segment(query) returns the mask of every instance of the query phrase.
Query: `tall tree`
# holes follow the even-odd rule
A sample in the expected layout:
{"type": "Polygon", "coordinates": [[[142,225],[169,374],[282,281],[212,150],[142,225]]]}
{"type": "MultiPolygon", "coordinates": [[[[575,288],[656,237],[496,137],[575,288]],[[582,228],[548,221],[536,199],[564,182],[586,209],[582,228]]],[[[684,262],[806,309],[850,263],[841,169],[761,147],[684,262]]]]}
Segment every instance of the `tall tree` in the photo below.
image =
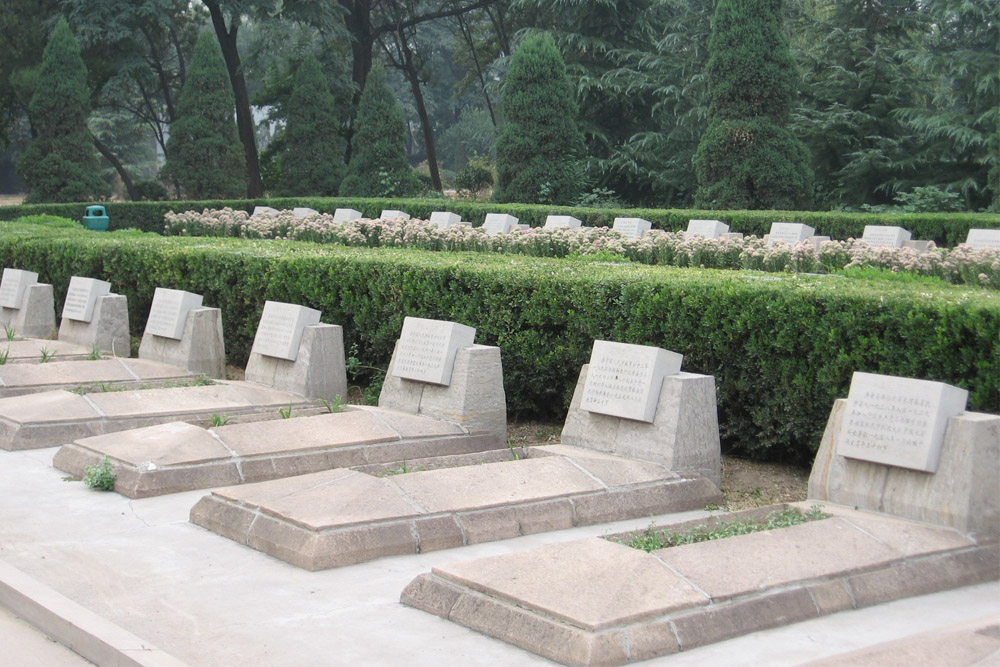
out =
{"type": "Polygon", "coordinates": [[[498,181],[494,196],[495,201],[555,204],[571,204],[582,192],[584,179],[581,163],[584,147],[584,137],[577,124],[577,106],[566,73],[565,65],[552,37],[546,34],[538,34],[527,38],[514,53],[502,90],[501,106],[505,121],[496,143],[496,162],[498,181]]]}
{"type": "Polygon", "coordinates": [[[89,111],[89,94],[86,71],[77,42],[64,18],[57,24],[45,49],[36,87],[29,106],[29,115],[34,138],[19,163],[19,170],[30,189],[26,202],[81,201],[107,196],[107,187],[99,176],[92,138],[86,124],[89,111]]]}
{"type": "Polygon", "coordinates": [[[354,151],[339,192],[340,196],[410,196],[420,191],[420,184],[406,158],[405,148],[406,130],[399,104],[386,84],[384,70],[377,65],[369,72],[359,107],[353,143],[354,151]]]}
{"type": "Polygon", "coordinates": [[[233,102],[225,66],[220,55],[218,44],[210,33],[202,33],[198,39],[189,71],[177,104],[177,120],[171,125],[167,148],[167,163],[164,170],[179,182],[186,196],[192,199],[237,198],[244,192],[245,180],[244,166],[233,121],[233,102]]]}
{"type": "Polygon", "coordinates": [[[809,157],[805,147],[787,128],[794,91],[794,66],[784,31],[781,0],[720,0],[716,10],[709,47],[710,55],[708,66],[710,123],[693,158],[699,185],[695,198],[696,205],[704,208],[757,209],[803,209],[811,201],[812,175],[808,165],[809,157]]]}

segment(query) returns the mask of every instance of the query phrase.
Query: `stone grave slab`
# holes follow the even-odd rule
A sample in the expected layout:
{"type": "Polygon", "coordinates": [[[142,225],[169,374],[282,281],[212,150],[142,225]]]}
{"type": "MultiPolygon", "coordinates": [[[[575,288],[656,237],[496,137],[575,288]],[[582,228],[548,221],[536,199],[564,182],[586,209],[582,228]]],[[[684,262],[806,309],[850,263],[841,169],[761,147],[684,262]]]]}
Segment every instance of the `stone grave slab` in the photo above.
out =
{"type": "Polygon", "coordinates": [[[487,235],[493,236],[510,233],[518,225],[519,219],[511,215],[494,213],[491,213],[486,215],[482,228],[487,235]]]}
{"type": "Polygon", "coordinates": [[[457,225],[461,223],[461,216],[454,213],[442,211],[431,212],[429,220],[430,224],[440,229],[446,229],[454,225],[457,225]]]}
{"type": "Polygon", "coordinates": [[[866,225],[860,240],[869,245],[875,247],[882,247],[897,248],[902,247],[904,242],[911,239],[911,233],[902,227],[894,226],[866,225]]]}
{"type": "Polygon", "coordinates": [[[964,412],[968,399],[968,391],[942,383],[922,380],[856,372],[853,376],[848,399],[848,406],[838,443],[837,454],[855,459],[933,473],[936,469],[949,419],[964,412]]]}
{"type": "Polygon", "coordinates": [[[343,208],[337,208],[334,213],[334,223],[339,224],[347,221],[359,219],[362,217],[362,212],[353,209],[343,208]]]}
{"type": "Polygon", "coordinates": [[[815,229],[811,226],[800,223],[784,222],[773,222],[768,235],[767,247],[773,246],[776,241],[782,241],[793,247],[798,243],[807,240],[815,235],[815,229]]]}
{"type": "MultiPolygon", "coordinates": [[[[225,379],[225,347],[223,335],[221,309],[196,307],[188,310],[182,317],[173,309],[167,311],[165,320],[169,322],[176,318],[182,325],[178,338],[157,335],[151,331],[148,324],[139,348],[139,358],[170,364],[193,373],[204,374],[210,378],[225,379]]],[[[201,301],[200,295],[189,295],[198,297],[197,303],[201,301]]]]}
{"type": "Polygon", "coordinates": [[[298,477],[220,489],[198,502],[191,511],[191,522],[303,568],[313,570],[342,566],[392,555],[423,552],[575,526],[701,507],[720,497],[715,486],[700,476],[681,476],[653,463],[642,464],[613,456],[568,448],[532,447],[521,460],[494,461],[475,465],[477,455],[462,457],[467,466],[421,470],[424,463],[433,468],[434,458],[406,462],[412,472],[380,477],[355,470],[336,469],[298,477]],[[612,484],[635,476],[642,482],[612,484]],[[628,467],[628,473],[616,474],[617,466],[628,467]]]}
{"type": "Polygon", "coordinates": [[[548,215],[542,228],[564,228],[579,229],[583,223],[580,220],[572,216],[566,215],[548,215]]]}
{"type": "Polygon", "coordinates": [[[387,209],[382,211],[379,216],[380,219],[385,220],[392,220],[397,219],[408,220],[412,217],[408,213],[398,210],[387,209]]]}
{"type": "Polygon", "coordinates": [[[93,351],[82,346],[57,340],[49,340],[34,338],[25,338],[11,341],[0,340],[0,352],[8,352],[7,365],[20,364],[39,364],[42,357],[42,349],[56,361],[78,361],[87,359],[93,351]]]}
{"type": "Polygon", "coordinates": [[[259,482],[332,469],[388,463],[403,459],[410,461],[480,452],[497,445],[489,434],[476,433],[452,423],[371,407],[347,407],[344,412],[247,423],[234,423],[207,429],[180,421],[118,433],[83,438],[61,447],[54,460],[54,466],[76,476],[82,476],[87,466],[97,464],[107,455],[116,475],[115,490],[129,497],[137,498],[211,487],[259,482]]]}
{"type": "Polygon", "coordinates": [[[58,390],[0,399],[0,448],[8,450],[30,449],[55,446],[93,435],[109,433],[174,421],[209,423],[213,414],[225,414],[236,417],[278,418],[278,409],[304,410],[315,409],[316,405],[300,395],[253,383],[224,381],[211,385],[79,394],[58,390]]]}
{"type": "Polygon", "coordinates": [[[320,311],[297,305],[271,301],[266,301],[256,333],[251,353],[295,361],[298,353],[303,331],[308,326],[318,324],[321,316],[320,311]]]}
{"type": "Polygon", "coordinates": [[[602,414],[650,423],[654,421],[660,390],[665,376],[679,374],[683,355],[654,347],[598,340],[594,342],[590,359],[589,370],[580,404],[581,409],[602,414]]]}
{"type": "Polygon", "coordinates": [[[696,234],[708,239],[714,239],[719,237],[724,234],[729,233],[729,225],[717,220],[712,220],[690,219],[685,233],[685,239],[692,239],[696,234]]]}
{"type": "Polygon", "coordinates": [[[38,283],[38,273],[10,268],[4,268],[0,280],[0,307],[18,309],[22,307],[28,287],[38,283]]]}
{"type": "Polygon", "coordinates": [[[965,243],[975,249],[992,248],[1000,248],[1000,229],[969,229],[965,243]]]}
{"type": "Polygon", "coordinates": [[[450,383],[456,355],[458,349],[473,346],[476,329],[459,323],[406,316],[404,321],[393,371],[394,376],[410,380],[446,386],[450,383]]]}
{"type": "Polygon", "coordinates": [[[54,293],[52,285],[48,284],[35,283],[27,286],[21,299],[21,306],[17,308],[0,307],[0,325],[5,330],[10,329],[20,336],[43,339],[52,339],[56,337],[57,333],[54,302],[54,293]]]}
{"type": "Polygon", "coordinates": [[[931,241],[927,240],[911,240],[903,241],[902,247],[912,249],[919,253],[931,252],[931,241]]]}
{"type": "Polygon", "coordinates": [[[314,215],[318,215],[318,211],[314,209],[306,207],[294,207],[293,210],[293,216],[297,219],[302,219],[314,215]]]}
{"type": "MultiPolygon", "coordinates": [[[[566,665],[619,665],[674,653],[745,634],[873,604],[989,581],[1000,576],[1000,552],[994,539],[983,543],[957,531],[835,505],[823,508],[834,517],[798,526],[646,552],[601,538],[592,538],[436,567],[413,580],[402,593],[400,601],[566,665]]],[[[677,527],[684,530],[698,520],[677,527]]],[[[736,518],[722,514],[718,520],[736,518]]]]}
{"type": "MultiPolygon", "coordinates": [[[[129,357],[131,353],[127,298],[123,295],[106,294],[96,298],[92,316],[89,321],[79,320],[64,316],[61,321],[58,333],[59,340],[97,350],[103,353],[121,357],[129,357]]],[[[78,292],[79,298],[74,302],[78,305],[88,298],[85,292],[78,292]]]]}
{"type": "Polygon", "coordinates": [[[0,398],[32,394],[59,389],[99,391],[129,387],[151,387],[173,382],[190,382],[196,379],[196,374],[170,364],[140,359],[113,358],[88,361],[54,361],[41,364],[11,364],[0,366],[0,398]]]}
{"type": "Polygon", "coordinates": [[[651,229],[653,223],[641,218],[633,218],[619,217],[614,219],[612,228],[625,236],[629,238],[640,238],[651,229]]]}
{"type": "Polygon", "coordinates": [[[145,333],[178,340],[182,337],[188,314],[191,310],[202,306],[203,299],[201,295],[179,290],[156,287],[145,329],[145,333]]]}
{"type": "Polygon", "coordinates": [[[62,318],[88,323],[92,321],[96,304],[98,298],[110,294],[110,282],[73,275],[68,288],[62,312],[62,318]]]}
{"type": "Polygon", "coordinates": [[[278,215],[279,211],[271,207],[263,206],[255,206],[251,215],[251,217],[266,216],[273,216],[278,215]]]}
{"type": "Polygon", "coordinates": [[[246,380],[280,388],[311,398],[321,398],[332,401],[347,394],[346,364],[344,351],[342,326],[319,323],[301,328],[301,337],[293,360],[252,351],[246,367],[245,376],[246,380]]]}

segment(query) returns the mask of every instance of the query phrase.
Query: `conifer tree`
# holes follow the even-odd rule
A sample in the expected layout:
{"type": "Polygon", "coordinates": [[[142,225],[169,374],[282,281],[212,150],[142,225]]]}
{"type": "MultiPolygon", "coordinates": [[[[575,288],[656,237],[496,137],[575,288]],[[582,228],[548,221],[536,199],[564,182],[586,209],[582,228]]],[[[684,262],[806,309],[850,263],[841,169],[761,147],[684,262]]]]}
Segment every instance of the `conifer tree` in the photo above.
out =
{"type": "Polygon", "coordinates": [[[281,192],[287,196],[305,195],[322,196],[335,196],[344,176],[343,143],[339,133],[340,124],[336,112],[336,103],[323,74],[320,63],[312,53],[308,53],[296,71],[294,88],[287,104],[288,113],[282,155],[283,186],[281,192]]]}
{"type": "Polygon", "coordinates": [[[45,49],[35,91],[29,106],[29,116],[34,138],[17,166],[30,190],[26,202],[84,201],[105,197],[109,189],[100,177],[93,141],[86,124],[89,111],[89,97],[86,68],[81,58],[78,44],[66,21],[62,18],[56,26],[45,49]]]}
{"type": "Polygon", "coordinates": [[[695,195],[695,206],[716,209],[800,209],[808,207],[811,200],[812,179],[807,150],[787,129],[794,91],[794,67],[787,40],[782,28],[782,0],[719,0],[709,44],[710,56],[708,66],[710,122],[693,158],[699,185],[695,195]]]}
{"type": "Polygon", "coordinates": [[[383,196],[409,196],[418,193],[422,187],[414,171],[408,163],[405,152],[406,128],[401,108],[386,83],[385,72],[381,66],[372,68],[368,75],[359,105],[355,131],[352,143],[352,157],[340,189],[340,196],[378,197],[383,196]]]}
{"type": "Polygon", "coordinates": [[[577,108],[563,59],[549,34],[539,34],[526,38],[514,54],[503,85],[501,107],[505,120],[496,142],[496,164],[498,180],[494,201],[556,204],[571,204],[583,191],[584,181],[581,159],[584,151],[584,137],[577,124],[577,108]]]}
{"type": "Polygon", "coordinates": [[[234,121],[234,102],[228,76],[217,41],[211,33],[204,32],[198,38],[186,80],[178,100],[176,120],[170,126],[165,171],[179,182],[185,196],[192,199],[239,198],[245,196],[246,180],[246,168],[234,121]]]}

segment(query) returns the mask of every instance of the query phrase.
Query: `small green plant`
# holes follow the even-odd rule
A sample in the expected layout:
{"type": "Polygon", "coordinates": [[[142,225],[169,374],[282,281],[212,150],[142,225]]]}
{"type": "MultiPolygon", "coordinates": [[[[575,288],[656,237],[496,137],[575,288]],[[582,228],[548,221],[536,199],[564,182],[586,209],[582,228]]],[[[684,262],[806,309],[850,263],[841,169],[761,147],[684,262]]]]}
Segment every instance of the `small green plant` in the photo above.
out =
{"type": "Polygon", "coordinates": [[[515,448],[514,441],[508,438],[507,443],[511,459],[516,461],[520,459],[522,455],[526,455],[526,451],[524,446],[522,444],[520,455],[515,448]]]}
{"type": "Polygon", "coordinates": [[[9,347],[7,349],[0,353],[0,365],[6,365],[10,352],[9,347]]]}
{"type": "Polygon", "coordinates": [[[114,488],[115,475],[107,456],[105,454],[99,464],[91,465],[86,467],[83,482],[90,488],[105,491],[112,491],[114,488]]]}
{"type": "Polygon", "coordinates": [[[90,352],[86,357],[86,360],[100,360],[102,357],[102,353],[98,345],[94,344],[90,352]]]}
{"type": "Polygon", "coordinates": [[[318,399],[322,402],[328,413],[333,414],[343,412],[344,408],[342,404],[342,398],[338,393],[331,402],[324,398],[318,399]]]}
{"type": "Polygon", "coordinates": [[[42,347],[40,351],[41,355],[40,363],[46,363],[50,361],[56,355],[56,351],[51,351],[46,347],[42,347]]]}
{"type": "Polygon", "coordinates": [[[717,505],[719,504],[709,504],[704,507],[705,511],[717,511],[721,509],[721,506],[717,505]]]}
{"type": "Polygon", "coordinates": [[[213,385],[216,383],[204,373],[200,373],[191,383],[191,386],[208,386],[213,385]]]}
{"type": "Polygon", "coordinates": [[[215,427],[223,426],[231,422],[232,418],[231,416],[216,413],[212,415],[211,420],[212,426],[215,427]]]}
{"type": "Polygon", "coordinates": [[[286,408],[279,408],[278,413],[281,419],[289,419],[292,415],[293,410],[291,404],[286,408]]]}
{"type": "Polygon", "coordinates": [[[7,341],[14,341],[16,337],[16,331],[12,327],[4,326],[4,330],[7,341]]]}
{"type": "Polygon", "coordinates": [[[411,472],[419,472],[424,469],[422,466],[414,470],[411,470],[405,457],[396,469],[386,470],[376,475],[379,477],[386,477],[407,474],[411,472]]]}

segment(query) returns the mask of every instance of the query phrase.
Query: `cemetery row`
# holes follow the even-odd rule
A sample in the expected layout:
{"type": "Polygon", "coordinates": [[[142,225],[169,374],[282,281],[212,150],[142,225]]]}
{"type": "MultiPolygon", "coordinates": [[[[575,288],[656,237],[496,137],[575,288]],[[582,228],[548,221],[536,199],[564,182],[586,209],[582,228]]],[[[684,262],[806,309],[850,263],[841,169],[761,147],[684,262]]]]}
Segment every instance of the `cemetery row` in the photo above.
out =
{"type": "Polygon", "coordinates": [[[229,209],[166,214],[167,233],[190,236],[231,236],[301,240],[367,247],[412,247],[434,250],[469,250],[547,256],[613,254],[648,264],[816,273],[868,266],[940,277],[950,282],[1000,288],[1000,230],[971,229],[966,242],[951,250],[938,250],[931,241],[911,241],[909,232],[901,227],[868,225],[862,238],[839,242],[816,234],[812,227],[799,223],[775,222],[763,239],[731,232],[726,224],[716,220],[690,220],[686,231],[674,233],[650,229],[650,222],[637,218],[617,218],[613,228],[586,228],[574,217],[550,215],[543,228],[520,226],[514,216],[490,213],[482,227],[473,227],[453,213],[435,212],[428,221],[412,220],[404,211],[386,210],[378,220],[363,220],[359,211],[339,208],[333,216],[306,209],[280,212],[259,207],[253,216],[229,209]]]}

